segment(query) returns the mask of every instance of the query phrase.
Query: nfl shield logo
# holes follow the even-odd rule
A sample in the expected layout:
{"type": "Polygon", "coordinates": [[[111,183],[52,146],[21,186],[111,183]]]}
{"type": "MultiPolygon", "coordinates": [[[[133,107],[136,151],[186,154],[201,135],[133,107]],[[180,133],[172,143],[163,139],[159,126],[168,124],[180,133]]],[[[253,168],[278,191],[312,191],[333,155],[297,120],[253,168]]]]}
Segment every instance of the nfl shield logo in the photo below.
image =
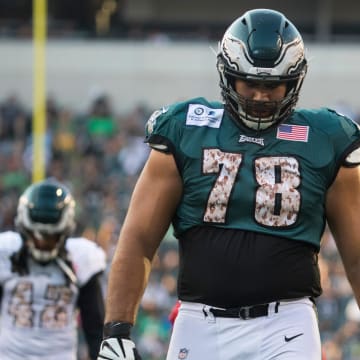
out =
{"type": "Polygon", "coordinates": [[[189,350],[185,348],[181,348],[183,349],[180,349],[178,357],[178,359],[186,359],[189,352],[189,350]]]}

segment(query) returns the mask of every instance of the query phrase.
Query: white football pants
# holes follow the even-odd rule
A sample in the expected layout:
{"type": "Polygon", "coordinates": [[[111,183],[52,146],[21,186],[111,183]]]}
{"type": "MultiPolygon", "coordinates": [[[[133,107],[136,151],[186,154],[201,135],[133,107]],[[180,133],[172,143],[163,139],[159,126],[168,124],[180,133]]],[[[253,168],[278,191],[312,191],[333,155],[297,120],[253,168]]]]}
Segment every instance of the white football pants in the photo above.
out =
{"type": "Polygon", "coordinates": [[[276,314],[275,309],[275,303],[271,303],[269,307],[269,315],[247,320],[243,320],[239,318],[228,318],[214,317],[210,311],[210,306],[197,303],[182,302],[174,326],[168,353],[166,360],[243,360],[321,360],[321,345],[316,310],[314,305],[308,298],[291,301],[281,301],[276,314]]]}

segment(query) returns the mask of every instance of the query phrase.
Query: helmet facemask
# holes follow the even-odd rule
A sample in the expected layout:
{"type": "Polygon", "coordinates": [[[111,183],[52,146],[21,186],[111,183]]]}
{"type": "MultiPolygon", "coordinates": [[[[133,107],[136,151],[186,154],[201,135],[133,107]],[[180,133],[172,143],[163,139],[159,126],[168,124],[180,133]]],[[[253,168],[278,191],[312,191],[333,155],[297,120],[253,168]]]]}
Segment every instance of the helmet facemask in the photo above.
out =
{"type": "Polygon", "coordinates": [[[42,263],[46,263],[56,258],[61,250],[65,244],[65,241],[68,235],[61,233],[51,233],[43,231],[39,231],[35,229],[24,229],[24,233],[26,233],[26,237],[25,242],[33,258],[38,262],[42,263]]]}
{"type": "Polygon", "coordinates": [[[257,131],[266,129],[281,122],[291,114],[295,107],[298,100],[299,94],[307,69],[303,42],[295,27],[281,14],[271,10],[261,9],[247,12],[244,16],[238,19],[228,28],[219,46],[217,67],[220,77],[221,93],[225,103],[235,119],[247,127],[257,131]],[[246,98],[235,91],[235,83],[237,79],[245,81],[253,81],[276,86],[276,84],[286,83],[286,93],[283,99],[276,101],[259,101],[246,98]]]}

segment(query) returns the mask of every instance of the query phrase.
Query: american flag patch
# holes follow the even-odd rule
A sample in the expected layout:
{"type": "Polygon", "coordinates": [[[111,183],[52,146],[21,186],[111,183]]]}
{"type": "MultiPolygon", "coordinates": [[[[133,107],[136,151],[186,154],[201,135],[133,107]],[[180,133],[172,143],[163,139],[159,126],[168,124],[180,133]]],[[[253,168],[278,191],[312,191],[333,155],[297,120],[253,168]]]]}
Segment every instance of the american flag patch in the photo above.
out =
{"type": "Polygon", "coordinates": [[[307,142],[308,140],[309,127],[307,126],[295,125],[285,124],[281,124],[277,129],[277,133],[276,138],[284,140],[307,142]]]}

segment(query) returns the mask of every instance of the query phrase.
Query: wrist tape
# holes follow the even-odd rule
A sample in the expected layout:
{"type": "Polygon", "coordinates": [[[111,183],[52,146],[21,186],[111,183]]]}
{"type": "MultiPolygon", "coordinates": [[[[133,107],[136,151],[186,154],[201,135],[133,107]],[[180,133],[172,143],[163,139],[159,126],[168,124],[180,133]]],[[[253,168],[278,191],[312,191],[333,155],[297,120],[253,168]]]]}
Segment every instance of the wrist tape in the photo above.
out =
{"type": "Polygon", "coordinates": [[[120,322],[114,321],[116,322],[109,322],[104,325],[103,330],[103,338],[106,339],[112,337],[130,339],[130,332],[133,325],[131,323],[125,322],[120,322]]]}

